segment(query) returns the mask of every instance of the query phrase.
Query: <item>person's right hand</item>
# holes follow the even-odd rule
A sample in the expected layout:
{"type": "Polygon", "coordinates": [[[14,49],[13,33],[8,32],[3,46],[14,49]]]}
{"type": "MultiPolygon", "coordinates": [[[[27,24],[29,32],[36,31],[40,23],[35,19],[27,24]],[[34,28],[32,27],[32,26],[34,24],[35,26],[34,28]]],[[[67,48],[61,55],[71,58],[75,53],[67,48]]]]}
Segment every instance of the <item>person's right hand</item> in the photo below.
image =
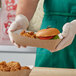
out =
{"type": "MultiPolygon", "coordinates": [[[[19,47],[21,46],[15,43],[11,34],[13,32],[21,29],[26,30],[29,24],[29,22],[27,18],[28,17],[23,16],[25,15],[19,14],[21,15],[17,15],[14,22],[11,24],[8,30],[8,34],[11,42],[15,44],[15,45],[19,47]]],[[[24,47],[25,47],[25,46],[24,45],[24,47]]]]}

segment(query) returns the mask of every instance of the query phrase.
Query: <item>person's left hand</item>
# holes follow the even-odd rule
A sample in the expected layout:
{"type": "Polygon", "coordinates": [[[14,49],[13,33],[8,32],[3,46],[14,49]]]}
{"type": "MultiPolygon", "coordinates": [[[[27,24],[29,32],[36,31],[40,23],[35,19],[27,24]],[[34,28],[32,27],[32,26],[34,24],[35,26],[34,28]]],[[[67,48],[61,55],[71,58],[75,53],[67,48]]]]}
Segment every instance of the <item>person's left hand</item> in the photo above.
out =
{"type": "Polygon", "coordinates": [[[76,33],[76,20],[71,21],[73,22],[67,23],[63,26],[63,32],[61,34],[63,37],[63,39],[56,48],[55,50],[51,50],[51,52],[55,52],[59,50],[63,49],[68,46],[72,43],[76,33]]]}

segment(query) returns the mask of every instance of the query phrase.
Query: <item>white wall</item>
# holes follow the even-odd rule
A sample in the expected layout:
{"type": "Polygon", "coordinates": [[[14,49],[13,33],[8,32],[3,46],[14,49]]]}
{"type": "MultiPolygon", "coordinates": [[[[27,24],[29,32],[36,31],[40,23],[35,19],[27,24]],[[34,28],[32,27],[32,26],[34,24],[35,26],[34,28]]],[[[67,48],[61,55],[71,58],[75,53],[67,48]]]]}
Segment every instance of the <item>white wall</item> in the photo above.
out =
{"type": "Polygon", "coordinates": [[[17,61],[21,63],[21,65],[25,66],[28,65],[34,65],[35,61],[35,55],[37,54],[33,53],[35,54],[31,53],[33,54],[27,53],[0,53],[0,61],[8,61],[6,62],[13,61],[17,61]]]}
{"type": "Polygon", "coordinates": [[[11,51],[16,52],[36,52],[36,48],[34,47],[27,47],[25,48],[21,47],[23,48],[18,48],[15,46],[9,46],[5,45],[7,46],[1,46],[0,44],[0,51],[8,51],[13,52],[11,51]]]}

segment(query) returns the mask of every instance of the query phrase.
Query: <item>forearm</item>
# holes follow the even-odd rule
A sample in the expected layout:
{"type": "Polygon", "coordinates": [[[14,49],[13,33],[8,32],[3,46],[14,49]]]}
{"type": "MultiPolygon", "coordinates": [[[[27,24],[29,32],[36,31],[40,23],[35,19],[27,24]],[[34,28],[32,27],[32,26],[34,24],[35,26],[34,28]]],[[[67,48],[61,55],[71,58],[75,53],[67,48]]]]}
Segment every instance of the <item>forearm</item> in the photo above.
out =
{"type": "Polygon", "coordinates": [[[21,14],[22,14],[27,17],[29,21],[30,21],[33,16],[37,6],[39,0],[19,0],[17,7],[16,15],[21,14]]]}

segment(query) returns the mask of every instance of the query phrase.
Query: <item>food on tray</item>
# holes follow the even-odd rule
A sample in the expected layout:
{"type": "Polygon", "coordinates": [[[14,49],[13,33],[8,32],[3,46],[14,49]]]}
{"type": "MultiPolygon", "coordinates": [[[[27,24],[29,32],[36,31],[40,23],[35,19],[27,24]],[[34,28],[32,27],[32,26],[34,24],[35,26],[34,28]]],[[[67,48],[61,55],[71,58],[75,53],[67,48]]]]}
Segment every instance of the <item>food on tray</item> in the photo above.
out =
{"type": "Polygon", "coordinates": [[[30,68],[26,66],[21,66],[19,62],[16,62],[12,61],[8,63],[4,62],[6,61],[1,61],[3,62],[0,62],[0,71],[7,71],[5,72],[9,71],[7,72],[12,71],[16,71],[20,70],[29,69],[30,71],[30,68]]]}
{"type": "Polygon", "coordinates": [[[3,62],[0,62],[0,67],[1,65],[6,66],[6,62],[5,61],[1,61],[3,62]]]}
{"type": "Polygon", "coordinates": [[[36,37],[43,40],[55,39],[59,39],[58,33],[59,35],[60,31],[58,29],[54,28],[46,28],[48,29],[43,29],[39,31],[36,33],[36,37]]]}
{"type": "Polygon", "coordinates": [[[60,39],[59,38],[58,34],[60,34],[60,31],[58,29],[54,28],[46,28],[48,29],[43,29],[39,31],[35,34],[34,32],[27,32],[23,31],[19,34],[22,36],[26,36],[32,38],[38,38],[44,40],[56,39],[60,39]]]}
{"type": "Polygon", "coordinates": [[[14,71],[12,70],[16,71],[21,69],[21,65],[17,62],[12,61],[12,62],[7,63],[7,65],[10,69],[10,71],[14,71]]]}
{"type": "Polygon", "coordinates": [[[36,34],[33,33],[35,32],[27,32],[23,30],[20,34],[20,35],[25,36],[32,38],[36,38],[36,34]]]}
{"type": "Polygon", "coordinates": [[[29,67],[25,66],[20,68],[23,70],[26,69],[31,69],[29,67]]]}
{"type": "Polygon", "coordinates": [[[3,71],[9,71],[10,70],[9,66],[8,68],[5,61],[1,61],[3,62],[0,62],[0,70],[3,71]]]}

